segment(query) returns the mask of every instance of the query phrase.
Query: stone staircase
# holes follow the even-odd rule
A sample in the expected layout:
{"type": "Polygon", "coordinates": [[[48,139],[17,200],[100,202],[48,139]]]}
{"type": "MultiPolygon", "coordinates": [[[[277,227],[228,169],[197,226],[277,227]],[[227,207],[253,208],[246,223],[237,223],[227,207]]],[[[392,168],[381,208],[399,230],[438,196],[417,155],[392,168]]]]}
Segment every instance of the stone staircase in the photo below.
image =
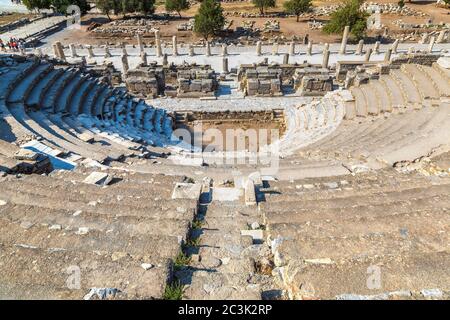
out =
{"type": "Polygon", "coordinates": [[[267,236],[274,254],[275,272],[278,282],[287,292],[290,299],[377,299],[450,298],[450,275],[447,267],[450,262],[449,241],[448,237],[450,221],[448,209],[450,185],[448,176],[430,177],[414,174],[401,174],[391,169],[351,176],[272,182],[264,191],[267,202],[261,204],[267,230],[267,236]],[[380,286],[370,286],[371,275],[380,271],[380,286]]]}
{"type": "Polygon", "coordinates": [[[2,193],[0,197],[0,235],[1,276],[0,295],[5,298],[24,299],[80,299],[86,296],[92,288],[106,288],[123,298],[163,298],[165,289],[172,279],[173,262],[187,236],[197,210],[197,200],[171,199],[171,194],[176,183],[181,181],[181,177],[109,171],[115,177],[111,185],[104,187],[83,183],[91,170],[77,171],[55,171],[48,176],[33,175],[20,177],[10,176],[0,178],[2,193]],[[71,270],[78,270],[81,281],[78,288],[68,287],[71,270]]]}

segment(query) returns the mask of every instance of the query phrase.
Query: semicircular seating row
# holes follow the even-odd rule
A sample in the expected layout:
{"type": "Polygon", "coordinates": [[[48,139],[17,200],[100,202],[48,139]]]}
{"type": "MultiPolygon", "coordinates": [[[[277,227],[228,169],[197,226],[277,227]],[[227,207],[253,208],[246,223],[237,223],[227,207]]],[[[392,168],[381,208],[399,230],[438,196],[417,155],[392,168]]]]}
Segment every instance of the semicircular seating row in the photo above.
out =
{"type": "Polygon", "coordinates": [[[338,167],[351,162],[365,163],[377,168],[404,160],[413,160],[443,145],[449,147],[450,123],[450,70],[444,68],[435,63],[431,66],[412,64],[404,64],[398,69],[392,69],[389,74],[384,74],[366,84],[352,87],[349,91],[339,91],[331,93],[319,101],[287,110],[287,136],[293,143],[279,145],[287,148],[281,150],[288,155],[281,166],[288,168],[301,168],[301,165],[311,166],[311,162],[323,161],[326,168],[339,162],[338,167]]]}
{"type": "Polygon", "coordinates": [[[126,151],[141,149],[146,145],[162,145],[169,140],[172,133],[172,118],[163,110],[148,105],[142,100],[134,98],[124,90],[102,83],[96,78],[76,68],[62,65],[32,56],[24,57],[5,55],[0,58],[0,72],[2,79],[0,86],[0,111],[5,124],[0,132],[3,139],[12,142],[31,136],[39,138],[45,144],[60,151],[74,153],[86,158],[102,161],[108,158],[115,158],[113,154],[122,154],[126,151]],[[95,138],[104,141],[103,145],[90,144],[95,138]]]}

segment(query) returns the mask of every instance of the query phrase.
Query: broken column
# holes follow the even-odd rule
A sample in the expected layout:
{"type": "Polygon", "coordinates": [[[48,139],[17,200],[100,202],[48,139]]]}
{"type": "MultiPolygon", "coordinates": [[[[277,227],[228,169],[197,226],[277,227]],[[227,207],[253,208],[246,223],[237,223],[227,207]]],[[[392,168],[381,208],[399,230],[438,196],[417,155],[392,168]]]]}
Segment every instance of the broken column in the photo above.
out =
{"type": "Polygon", "coordinates": [[[384,60],[385,62],[389,62],[391,58],[392,50],[391,48],[388,48],[385,54],[384,60]]]}
{"type": "Polygon", "coordinates": [[[88,46],[87,48],[88,52],[88,58],[94,58],[95,54],[94,56],[93,48],[92,46],[88,46]]]}
{"type": "Polygon", "coordinates": [[[339,53],[342,54],[346,54],[346,47],[348,39],[349,31],[350,31],[349,26],[345,26],[343,36],[339,53]]]}
{"type": "Polygon", "coordinates": [[[105,58],[110,58],[111,56],[111,55],[108,45],[106,45],[105,48],[105,58]]]}
{"type": "Polygon", "coordinates": [[[379,53],[380,45],[380,41],[376,41],[374,45],[373,51],[376,55],[377,54],[379,53]]]}
{"type": "Polygon", "coordinates": [[[211,56],[211,48],[210,43],[208,40],[206,43],[206,56],[211,56]]]}
{"type": "Polygon", "coordinates": [[[325,51],[324,49],[323,55],[322,68],[328,68],[330,53],[331,52],[327,50],[325,51]]]}
{"type": "Polygon", "coordinates": [[[311,39],[308,43],[307,50],[307,55],[311,56],[312,54],[312,47],[313,43],[311,39]]]}
{"type": "Polygon", "coordinates": [[[427,32],[423,34],[420,41],[418,42],[421,44],[426,44],[428,40],[429,35],[428,34],[427,32]]]}
{"type": "Polygon", "coordinates": [[[172,52],[173,56],[178,56],[178,51],[177,36],[173,36],[172,39],[172,52]]]}
{"type": "Polygon", "coordinates": [[[128,56],[126,55],[122,55],[121,59],[123,68],[123,74],[126,74],[127,73],[129,69],[128,56]]]}
{"type": "Polygon", "coordinates": [[[64,49],[61,43],[59,41],[55,43],[55,49],[54,49],[56,52],[56,57],[60,59],[65,61],[66,59],[65,52],[64,54],[64,49]]]}
{"type": "Polygon", "coordinates": [[[285,53],[283,57],[283,64],[289,64],[289,53],[285,53]]]}
{"type": "Polygon", "coordinates": [[[142,36],[143,35],[139,34],[138,33],[137,38],[138,45],[140,52],[143,52],[144,50],[144,45],[143,41],[142,36]]]}
{"type": "Polygon", "coordinates": [[[261,56],[262,54],[262,45],[261,41],[258,41],[256,45],[256,52],[257,56],[261,56]]]}
{"type": "Polygon", "coordinates": [[[291,42],[289,48],[289,54],[291,55],[295,55],[295,43],[293,42],[291,42]]]}
{"type": "Polygon", "coordinates": [[[229,72],[228,65],[228,58],[224,57],[223,60],[223,73],[227,74],[229,72]]]}
{"type": "Polygon", "coordinates": [[[168,66],[168,56],[165,52],[164,54],[163,57],[163,63],[162,61],[163,66],[168,66]]]}
{"type": "Polygon", "coordinates": [[[147,66],[148,63],[147,58],[147,54],[144,50],[143,53],[142,51],[140,55],[141,59],[141,62],[143,66],[147,66]]]}
{"type": "Polygon", "coordinates": [[[42,57],[43,53],[42,54],[42,50],[41,48],[37,48],[36,47],[35,52],[34,54],[39,57],[42,57]]]}
{"type": "Polygon", "coordinates": [[[279,46],[277,42],[276,41],[273,45],[272,51],[272,55],[278,55],[278,52],[279,46]]]}
{"type": "Polygon", "coordinates": [[[127,56],[128,56],[128,54],[125,45],[122,49],[122,55],[127,56]]]}
{"type": "Polygon", "coordinates": [[[365,62],[369,62],[370,60],[370,59],[372,52],[372,48],[368,48],[365,55],[365,62]]]}
{"type": "Polygon", "coordinates": [[[189,44],[188,51],[189,49],[189,56],[193,56],[195,55],[194,48],[193,44],[189,44]]]}
{"type": "Polygon", "coordinates": [[[156,49],[155,47],[157,57],[161,57],[162,55],[162,49],[161,45],[160,32],[159,30],[155,30],[155,43],[156,49]]]}
{"type": "Polygon", "coordinates": [[[358,43],[355,53],[357,55],[361,55],[363,51],[364,41],[365,40],[360,40],[358,43]]]}
{"type": "Polygon", "coordinates": [[[432,53],[436,38],[434,37],[436,36],[432,36],[430,39],[430,42],[428,48],[428,53],[432,53]]]}
{"type": "Polygon", "coordinates": [[[437,44],[438,42],[438,44],[443,42],[444,40],[445,35],[446,31],[445,30],[441,30],[438,35],[436,42],[437,44]]]}
{"type": "Polygon", "coordinates": [[[391,49],[392,49],[392,53],[396,54],[398,49],[399,40],[397,38],[393,43],[391,49]]]}
{"type": "Polygon", "coordinates": [[[228,55],[227,46],[226,44],[222,44],[222,56],[226,56],[228,55]]]}
{"type": "Polygon", "coordinates": [[[74,44],[69,44],[70,51],[71,53],[71,57],[74,58],[78,57],[76,50],[76,48],[74,44]]]}

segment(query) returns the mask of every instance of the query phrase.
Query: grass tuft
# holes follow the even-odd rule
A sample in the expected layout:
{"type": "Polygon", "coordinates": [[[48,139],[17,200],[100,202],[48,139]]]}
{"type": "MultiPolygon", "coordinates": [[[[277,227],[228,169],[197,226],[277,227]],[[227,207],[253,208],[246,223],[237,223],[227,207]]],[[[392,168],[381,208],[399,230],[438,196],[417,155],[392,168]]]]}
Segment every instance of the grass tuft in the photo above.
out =
{"type": "Polygon", "coordinates": [[[184,290],[184,286],[178,281],[175,281],[171,283],[166,285],[165,291],[163,296],[164,300],[181,300],[183,295],[184,290]]]}

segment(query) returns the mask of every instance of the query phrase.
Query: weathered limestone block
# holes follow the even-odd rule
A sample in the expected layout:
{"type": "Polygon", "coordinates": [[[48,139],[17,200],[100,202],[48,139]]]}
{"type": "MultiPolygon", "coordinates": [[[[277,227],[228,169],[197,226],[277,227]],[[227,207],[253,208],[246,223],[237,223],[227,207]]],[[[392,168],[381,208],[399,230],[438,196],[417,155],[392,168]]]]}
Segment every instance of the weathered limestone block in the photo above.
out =
{"type": "Polygon", "coordinates": [[[82,182],[89,184],[93,184],[101,186],[105,186],[109,184],[112,180],[113,177],[110,175],[106,173],[102,172],[93,172],[82,182]]]}

